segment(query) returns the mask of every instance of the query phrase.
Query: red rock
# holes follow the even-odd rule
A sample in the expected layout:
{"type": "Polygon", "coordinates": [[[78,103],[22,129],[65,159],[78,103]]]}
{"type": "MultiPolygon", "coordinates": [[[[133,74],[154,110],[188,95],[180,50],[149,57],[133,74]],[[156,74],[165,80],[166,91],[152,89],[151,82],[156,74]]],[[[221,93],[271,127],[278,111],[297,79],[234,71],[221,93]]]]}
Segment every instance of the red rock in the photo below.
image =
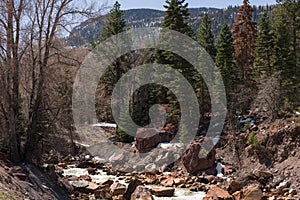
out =
{"type": "Polygon", "coordinates": [[[263,194],[261,190],[258,186],[251,186],[247,188],[243,191],[244,195],[244,199],[242,200],[261,200],[263,196],[263,194]]]}
{"type": "Polygon", "coordinates": [[[150,191],[150,189],[149,189],[144,186],[138,186],[134,192],[131,196],[130,200],[154,200],[154,199],[150,191]]]}
{"type": "Polygon", "coordinates": [[[126,191],[126,186],[118,182],[116,182],[112,184],[110,188],[111,188],[111,192],[113,196],[123,195],[126,191]]]}
{"type": "Polygon", "coordinates": [[[227,175],[233,173],[233,167],[231,166],[225,165],[224,170],[224,174],[227,175]]]}
{"type": "Polygon", "coordinates": [[[188,177],[186,181],[186,184],[192,184],[196,181],[196,177],[194,176],[192,177],[188,177]]]}
{"type": "Polygon", "coordinates": [[[216,157],[215,159],[216,152],[214,149],[209,152],[204,158],[200,158],[199,155],[199,153],[201,149],[201,144],[203,141],[203,139],[201,138],[196,138],[193,143],[189,145],[188,149],[182,157],[183,164],[189,173],[196,173],[211,168],[215,163],[216,157]]]}
{"type": "Polygon", "coordinates": [[[87,187],[86,188],[89,192],[93,192],[99,188],[99,185],[95,183],[91,182],[89,182],[87,187]]]}
{"type": "Polygon", "coordinates": [[[124,195],[124,199],[126,200],[130,200],[132,194],[136,189],[139,185],[143,185],[141,181],[137,179],[135,179],[131,181],[130,182],[124,195]]]}
{"type": "Polygon", "coordinates": [[[95,173],[97,169],[96,168],[88,167],[87,170],[89,174],[94,174],[95,173]]]}
{"type": "Polygon", "coordinates": [[[174,183],[174,178],[173,177],[169,177],[169,178],[162,180],[160,184],[166,187],[172,187],[174,183]]]}
{"type": "Polygon", "coordinates": [[[156,180],[157,179],[151,178],[147,178],[144,180],[145,184],[151,185],[155,184],[156,180]]]}
{"type": "Polygon", "coordinates": [[[115,200],[124,200],[124,199],[123,195],[118,195],[120,196],[116,196],[112,199],[115,200]]]}
{"type": "Polygon", "coordinates": [[[231,194],[236,193],[234,192],[238,191],[242,190],[243,187],[242,187],[241,183],[240,183],[236,181],[232,180],[229,184],[226,189],[227,189],[227,191],[231,194]]]}
{"type": "Polygon", "coordinates": [[[175,189],[173,188],[152,188],[151,190],[152,194],[158,197],[170,197],[174,196],[175,189]]]}
{"type": "Polygon", "coordinates": [[[79,181],[80,180],[92,181],[92,178],[88,175],[82,175],[79,177],[79,181]]]}
{"type": "Polygon", "coordinates": [[[174,180],[174,184],[177,186],[183,184],[184,184],[185,180],[184,178],[175,178],[174,180]]]}
{"type": "Polygon", "coordinates": [[[243,200],[243,192],[241,191],[236,191],[236,192],[232,194],[232,195],[234,199],[235,200],[243,200]]]}
{"type": "Polygon", "coordinates": [[[74,188],[77,191],[84,193],[94,193],[100,186],[98,184],[91,182],[83,180],[79,180],[81,181],[71,181],[70,183],[74,188]]]}
{"type": "Polygon", "coordinates": [[[94,195],[96,199],[105,199],[109,200],[113,198],[112,197],[110,193],[109,188],[107,189],[100,189],[94,192],[94,195]]]}
{"type": "Polygon", "coordinates": [[[169,142],[171,141],[171,137],[170,134],[166,133],[165,131],[161,131],[157,129],[151,128],[138,128],[137,131],[135,139],[135,145],[138,151],[140,152],[147,149],[154,148],[160,143],[165,142],[169,142]]]}
{"type": "MultiPolygon", "coordinates": [[[[206,180],[207,183],[211,183],[215,178],[215,176],[211,175],[207,175],[202,178],[205,180],[206,180]]],[[[203,181],[203,182],[204,182],[205,181],[203,181]]]]}
{"type": "Polygon", "coordinates": [[[204,200],[233,200],[232,196],[227,192],[227,191],[215,186],[208,190],[208,191],[206,195],[203,199],[204,200]]]}
{"type": "Polygon", "coordinates": [[[110,187],[114,182],[113,180],[108,180],[100,184],[104,186],[107,185],[110,187]]]}

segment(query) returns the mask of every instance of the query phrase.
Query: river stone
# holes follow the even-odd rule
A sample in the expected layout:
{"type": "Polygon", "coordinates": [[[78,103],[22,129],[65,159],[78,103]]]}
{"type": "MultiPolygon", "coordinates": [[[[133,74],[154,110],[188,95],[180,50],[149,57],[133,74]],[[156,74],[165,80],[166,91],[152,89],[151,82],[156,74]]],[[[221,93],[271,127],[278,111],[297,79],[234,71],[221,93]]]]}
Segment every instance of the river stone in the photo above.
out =
{"type": "Polygon", "coordinates": [[[258,186],[251,186],[247,188],[244,191],[244,200],[261,200],[263,196],[263,194],[261,190],[258,186]]]}
{"type": "Polygon", "coordinates": [[[126,186],[118,182],[116,182],[112,184],[110,188],[111,188],[111,192],[113,196],[123,195],[124,194],[126,190],[126,186]]]}
{"type": "Polygon", "coordinates": [[[158,197],[170,197],[174,196],[175,189],[173,188],[152,188],[151,190],[152,194],[158,197]]]}
{"type": "Polygon", "coordinates": [[[101,189],[94,192],[94,195],[96,199],[112,199],[112,198],[109,188],[108,188],[104,187],[106,188],[101,188],[101,189]]]}
{"type": "Polygon", "coordinates": [[[99,184],[98,186],[97,184],[92,182],[88,182],[88,186],[85,188],[90,192],[92,192],[98,189],[99,188],[99,184]]]}
{"type": "Polygon", "coordinates": [[[166,187],[172,187],[174,183],[174,178],[172,177],[168,177],[168,178],[161,181],[161,185],[165,186],[166,187]]]}
{"type": "Polygon", "coordinates": [[[237,191],[238,191],[242,190],[243,186],[241,185],[242,184],[234,180],[232,180],[229,184],[227,188],[226,188],[229,193],[232,194],[236,192],[237,191]]]}
{"type": "Polygon", "coordinates": [[[175,178],[174,180],[174,184],[177,186],[185,183],[185,179],[183,178],[175,178]]]}
{"type": "Polygon", "coordinates": [[[154,199],[150,191],[151,190],[144,186],[138,186],[134,192],[131,196],[130,200],[154,200],[154,199]]]}
{"type": "Polygon", "coordinates": [[[203,199],[204,200],[233,200],[232,196],[225,190],[222,189],[216,186],[213,187],[208,191],[206,195],[203,199]]]}
{"type": "Polygon", "coordinates": [[[170,142],[172,138],[171,139],[171,135],[162,130],[160,130],[153,128],[138,128],[137,131],[135,139],[135,146],[138,151],[141,152],[148,149],[155,148],[159,143],[166,142],[170,142]]]}
{"type": "Polygon", "coordinates": [[[124,195],[124,199],[126,200],[130,200],[132,194],[136,189],[139,185],[143,185],[141,181],[137,179],[132,179],[134,180],[131,180],[124,195]]]}

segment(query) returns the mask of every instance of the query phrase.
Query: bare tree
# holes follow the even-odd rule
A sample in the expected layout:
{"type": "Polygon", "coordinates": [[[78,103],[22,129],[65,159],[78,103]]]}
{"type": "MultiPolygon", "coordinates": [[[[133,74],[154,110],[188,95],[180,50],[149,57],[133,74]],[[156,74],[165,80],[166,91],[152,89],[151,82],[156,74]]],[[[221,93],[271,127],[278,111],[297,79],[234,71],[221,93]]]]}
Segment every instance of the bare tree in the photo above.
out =
{"type": "Polygon", "coordinates": [[[100,8],[97,10],[95,4],[86,5],[84,9],[79,7],[74,0],[0,0],[0,87],[1,91],[0,106],[2,113],[0,116],[0,130],[7,133],[10,155],[13,161],[17,162],[24,158],[30,160],[34,152],[40,137],[38,131],[39,122],[41,115],[41,111],[46,108],[43,106],[47,96],[47,91],[45,91],[45,83],[49,66],[59,62],[64,55],[56,46],[56,41],[59,33],[62,31],[67,31],[74,19],[79,19],[79,16],[90,17],[94,17],[99,14],[100,8]],[[25,138],[24,143],[25,148],[21,150],[21,136],[25,138]],[[20,77],[27,73],[26,82],[20,77]]]}

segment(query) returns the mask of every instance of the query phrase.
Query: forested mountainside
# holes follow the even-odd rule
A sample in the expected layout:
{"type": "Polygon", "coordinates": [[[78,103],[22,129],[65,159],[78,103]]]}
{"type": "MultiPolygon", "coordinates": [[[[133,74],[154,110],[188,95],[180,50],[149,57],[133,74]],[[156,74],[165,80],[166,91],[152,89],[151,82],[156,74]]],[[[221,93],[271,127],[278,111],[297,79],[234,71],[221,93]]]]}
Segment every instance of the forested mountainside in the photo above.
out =
{"type": "MultiPolygon", "coordinates": [[[[216,39],[219,34],[221,30],[223,22],[226,21],[231,28],[238,10],[238,6],[230,6],[224,9],[210,8],[200,7],[202,8],[189,8],[190,16],[189,21],[195,31],[200,27],[202,15],[207,12],[212,22],[212,31],[216,39]]],[[[79,46],[84,45],[92,41],[95,41],[100,38],[102,30],[106,22],[106,15],[96,19],[90,19],[83,22],[79,25],[74,28],[70,34],[68,40],[71,46],[79,46]]],[[[127,26],[136,28],[143,27],[160,27],[163,21],[164,15],[164,11],[157,10],[151,9],[131,9],[125,11],[125,18],[127,26]]],[[[253,14],[253,21],[257,22],[262,15],[265,10],[271,13],[273,6],[253,6],[254,11],[253,14]]]]}
{"type": "Polygon", "coordinates": [[[0,199],[93,200],[97,199],[116,200],[172,199],[195,200],[300,200],[300,10],[300,0],[276,0],[276,6],[252,8],[250,0],[241,0],[241,6],[224,9],[205,8],[189,9],[184,0],[167,0],[161,4],[167,11],[144,9],[124,11],[117,1],[107,15],[103,15],[104,2],[96,5],[91,1],[85,1],[87,5],[76,6],[79,0],[0,0],[0,199]],[[165,27],[174,31],[158,35],[159,31],[142,34],[131,34],[127,41],[133,41],[134,45],[113,40],[104,46],[98,44],[133,27],[150,27],[165,27]],[[69,38],[75,46],[71,47],[66,38],[62,38],[67,28],[73,27],[77,24],[69,38]],[[262,14],[264,8],[269,11],[262,14]]]}

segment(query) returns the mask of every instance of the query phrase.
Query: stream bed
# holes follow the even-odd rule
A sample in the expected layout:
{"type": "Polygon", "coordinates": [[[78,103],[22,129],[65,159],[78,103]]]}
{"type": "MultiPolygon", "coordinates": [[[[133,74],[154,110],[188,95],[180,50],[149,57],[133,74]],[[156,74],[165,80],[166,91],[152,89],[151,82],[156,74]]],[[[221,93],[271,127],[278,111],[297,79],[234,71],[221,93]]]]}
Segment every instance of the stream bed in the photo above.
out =
{"type": "MultiPolygon", "coordinates": [[[[127,182],[119,177],[113,175],[109,175],[101,169],[97,169],[96,174],[97,175],[91,175],[89,174],[87,169],[83,168],[77,168],[73,165],[69,165],[68,168],[63,170],[63,176],[74,176],[81,177],[79,176],[89,175],[94,183],[102,183],[108,180],[118,181],[120,183],[126,185],[126,187],[128,186],[128,182],[127,182]]],[[[201,200],[205,196],[205,192],[193,192],[188,189],[190,188],[175,188],[175,190],[174,197],[159,197],[153,196],[155,200],[201,200]]],[[[145,185],[150,189],[156,187],[161,187],[163,186],[155,185],[145,185]]]]}

